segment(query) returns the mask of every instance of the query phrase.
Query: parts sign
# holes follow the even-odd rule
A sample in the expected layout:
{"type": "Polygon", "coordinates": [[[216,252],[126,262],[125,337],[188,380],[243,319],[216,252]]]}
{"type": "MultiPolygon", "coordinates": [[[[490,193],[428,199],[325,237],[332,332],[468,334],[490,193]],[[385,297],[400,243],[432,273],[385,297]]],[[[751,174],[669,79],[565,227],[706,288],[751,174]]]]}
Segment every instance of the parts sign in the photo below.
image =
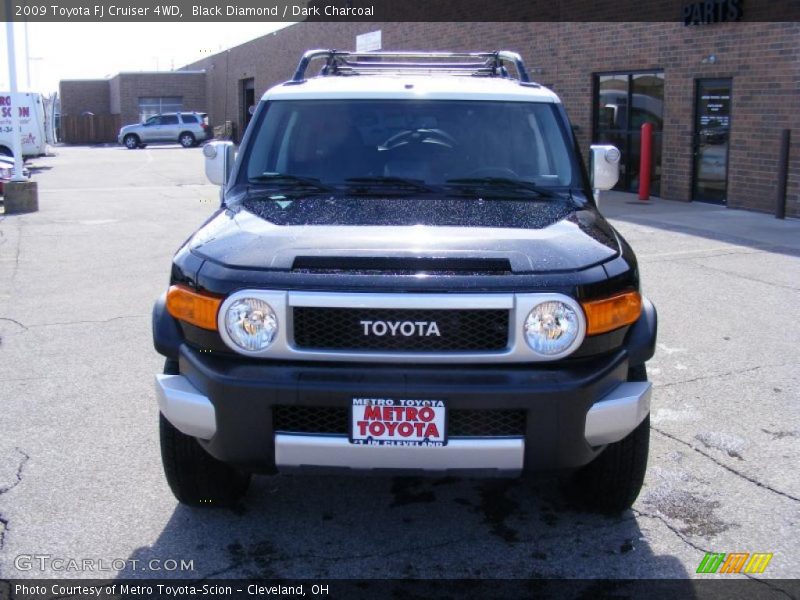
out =
{"type": "Polygon", "coordinates": [[[373,398],[352,398],[351,440],[354,444],[371,445],[442,446],[446,444],[446,406],[443,400],[428,400],[373,398]]]}

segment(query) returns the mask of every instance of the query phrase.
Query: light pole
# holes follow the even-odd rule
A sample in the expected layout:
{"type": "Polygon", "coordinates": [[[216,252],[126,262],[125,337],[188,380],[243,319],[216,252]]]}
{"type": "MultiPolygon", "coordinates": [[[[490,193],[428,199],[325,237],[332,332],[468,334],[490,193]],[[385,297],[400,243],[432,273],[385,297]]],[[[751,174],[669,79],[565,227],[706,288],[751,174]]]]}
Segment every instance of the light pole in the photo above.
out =
{"type": "Polygon", "coordinates": [[[32,92],[37,91],[41,93],[47,92],[47,90],[42,89],[34,90],[33,83],[37,76],[37,72],[34,68],[33,77],[31,77],[31,63],[34,61],[42,61],[45,59],[42,57],[28,57],[27,61],[28,77],[28,91],[32,92]]]}
{"type": "Polygon", "coordinates": [[[17,91],[16,64],[13,22],[10,20],[12,14],[11,0],[5,0],[6,15],[9,19],[6,23],[9,75],[11,102],[11,124],[12,128],[11,137],[14,162],[11,181],[4,185],[4,214],[36,212],[38,209],[38,190],[36,182],[27,180],[22,176],[22,166],[23,160],[20,136],[19,113],[20,105],[17,91]]]}
{"type": "MultiPolygon", "coordinates": [[[[20,182],[25,180],[22,174],[22,155],[20,135],[19,114],[19,99],[17,93],[16,60],[15,56],[14,23],[8,20],[6,24],[8,59],[8,65],[10,86],[11,106],[11,122],[12,132],[11,136],[14,165],[12,172],[12,181],[20,182]]],[[[7,15],[12,15],[11,11],[10,0],[6,0],[7,15]]]]}

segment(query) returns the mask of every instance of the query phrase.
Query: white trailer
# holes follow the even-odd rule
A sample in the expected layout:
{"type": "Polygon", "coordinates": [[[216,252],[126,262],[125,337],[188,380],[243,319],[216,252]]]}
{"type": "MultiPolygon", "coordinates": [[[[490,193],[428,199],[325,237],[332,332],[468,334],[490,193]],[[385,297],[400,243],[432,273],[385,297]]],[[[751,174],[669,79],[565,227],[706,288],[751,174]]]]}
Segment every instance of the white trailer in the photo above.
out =
{"type": "MultiPolygon", "coordinates": [[[[10,92],[0,92],[0,153],[9,156],[13,156],[11,135],[13,131],[12,122],[12,110],[18,111],[21,138],[22,154],[24,158],[46,155],[47,151],[47,145],[55,142],[52,110],[45,110],[45,100],[40,93],[28,93],[18,92],[14,99],[10,92]]],[[[54,106],[56,102],[50,102],[49,109],[54,106]]]]}

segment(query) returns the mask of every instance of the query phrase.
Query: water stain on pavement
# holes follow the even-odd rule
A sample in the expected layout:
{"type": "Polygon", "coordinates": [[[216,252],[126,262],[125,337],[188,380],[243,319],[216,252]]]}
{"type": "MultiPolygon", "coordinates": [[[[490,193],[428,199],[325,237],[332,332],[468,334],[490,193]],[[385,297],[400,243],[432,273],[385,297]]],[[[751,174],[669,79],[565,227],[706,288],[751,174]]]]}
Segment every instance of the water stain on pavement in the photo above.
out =
{"type": "Polygon", "coordinates": [[[491,533],[509,543],[519,542],[518,532],[507,525],[506,520],[519,507],[518,503],[507,497],[507,493],[514,484],[513,480],[487,480],[479,485],[478,490],[481,499],[480,508],[486,522],[490,527],[491,533]]]}
{"type": "Polygon", "coordinates": [[[418,503],[433,503],[436,499],[435,494],[430,490],[419,489],[430,481],[416,477],[397,477],[393,478],[391,490],[394,500],[391,505],[392,507],[403,506],[418,503]]]}
{"type": "Polygon", "coordinates": [[[644,500],[644,504],[656,510],[668,518],[682,522],[683,526],[678,529],[683,533],[689,535],[699,535],[707,538],[715,536],[729,529],[730,525],[722,521],[716,516],[715,510],[720,507],[719,501],[706,500],[684,490],[675,489],[668,486],[663,486],[650,491],[644,500]]]}
{"type": "Polygon", "coordinates": [[[272,564],[277,555],[277,551],[272,544],[266,541],[261,541],[250,545],[246,548],[240,543],[236,542],[228,545],[227,550],[232,567],[241,567],[245,569],[250,577],[269,578],[279,576],[272,564]]]}
{"type": "Polygon", "coordinates": [[[740,460],[744,460],[742,452],[748,445],[745,439],[735,435],[723,432],[701,432],[695,435],[695,439],[704,445],[706,448],[719,450],[725,453],[730,457],[740,460]]]}

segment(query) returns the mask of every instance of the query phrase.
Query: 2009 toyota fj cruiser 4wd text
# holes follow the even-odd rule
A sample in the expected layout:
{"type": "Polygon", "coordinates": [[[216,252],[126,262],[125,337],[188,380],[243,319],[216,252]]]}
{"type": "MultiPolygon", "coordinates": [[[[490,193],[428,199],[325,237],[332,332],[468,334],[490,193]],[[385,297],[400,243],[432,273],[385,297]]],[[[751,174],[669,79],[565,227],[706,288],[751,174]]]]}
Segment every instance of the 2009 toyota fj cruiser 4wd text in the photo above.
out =
{"type": "Polygon", "coordinates": [[[593,146],[590,183],[564,109],[555,94],[530,80],[517,53],[353,53],[322,50],[305,53],[292,80],[265,92],[235,158],[232,144],[218,141],[204,147],[207,176],[222,187],[222,207],[176,252],[169,288],[153,309],[155,349],[167,358],[163,375],[157,375],[162,453],[167,480],[179,501],[194,505],[232,505],[244,494],[251,474],[306,469],[500,475],[556,470],[569,472],[568,489],[590,509],[619,512],[631,506],[641,488],[648,454],[650,392],[645,366],[656,345],[656,311],[640,294],[638,266],[631,248],[597,211],[593,191],[612,187],[617,181],[619,153],[613,146],[593,146]],[[314,61],[324,61],[319,76],[306,79],[305,72],[314,61]]]}

